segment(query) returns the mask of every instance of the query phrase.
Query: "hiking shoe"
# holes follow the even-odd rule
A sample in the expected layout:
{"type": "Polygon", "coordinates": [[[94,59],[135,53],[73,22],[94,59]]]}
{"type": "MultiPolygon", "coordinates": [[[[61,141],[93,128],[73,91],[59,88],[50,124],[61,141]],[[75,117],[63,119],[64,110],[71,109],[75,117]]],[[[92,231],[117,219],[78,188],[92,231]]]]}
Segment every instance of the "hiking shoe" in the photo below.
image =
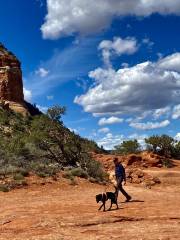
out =
{"type": "Polygon", "coordinates": [[[125,202],[129,202],[132,198],[130,195],[126,200],[125,202]]]}

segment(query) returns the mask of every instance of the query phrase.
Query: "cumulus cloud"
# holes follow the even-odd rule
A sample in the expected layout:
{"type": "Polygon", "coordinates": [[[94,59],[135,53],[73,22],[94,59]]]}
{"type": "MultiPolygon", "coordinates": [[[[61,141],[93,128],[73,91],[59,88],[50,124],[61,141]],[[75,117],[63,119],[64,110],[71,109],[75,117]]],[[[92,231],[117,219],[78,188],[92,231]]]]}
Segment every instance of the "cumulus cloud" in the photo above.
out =
{"type": "Polygon", "coordinates": [[[80,96],[76,96],[74,102],[82,106],[86,112],[90,112],[97,115],[108,114],[114,115],[115,114],[132,114],[164,108],[171,105],[175,105],[179,103],[180,95],[180,72],[168,69],[166,69],[164,65],[162,68],[162,61],[169,58],[170,59],[176,58],[176,55],[172,54],[167,57],[156,62],[147,61],[134,66],[117,70],[110,68],[98,68],[89,73],[89,77],[93,79],[95,85],[89,89],[86,93],[80,96]]]}
{"type": "Polygon", "coordinates": [[[176,119],[180,118],[180,104],[179,104],[175,106],[174,106],[172,115],[172,119],[176,119]]]}
{"type": "Polygon", "coordinates": [[[41,112],[46,113],[48,109],[49,108],[44,106],[38,105],[35,106],[41,111],[41,112]]]}
{"type": "Polygon", "coordinates": [[[180,132],[176,134],[174,138],[179,141],[180,141],[180,132]]]}
{"type": "Polygon", "coordinates": [[[132,54],[136,52],[138,48],[136,39],[134,38],[130,38],[130,37],[123,39],[119,37],[114,37],[113,41],[109,40],[104,40],[99,44],[98,49],[101,50],[102,50],[102,55],[104,63],[108,66],[111,66],[110,57],[113,55],[117,55],[119,56],[123,54],[132,54]]]}
{"type": "Polygon", "coordinates": [[[108,133],[102,138],[96,139],[96,143],[97,142],[99,146],[103,146],[105,149],[110,150],[114,149],[114,147],[120,144],[124,141],[135,139],[137,139],[142,148],[146,147],[145,146],[145,142],[144,139],[148,137],[146,134],[138,135],[140,134],[135,133],[128,136],[124,136],[123,134],[116,134],[108,133]]]}
{"type": "Polygon", "coordinates": [[[163,108],[157,109],[155,110],[153,114],[154,119],[158,119],[164,115],[167,116],[170,114],[171,108],[168,106],[163,108]]]}
{"type": "Polygon", "coordinates": [[[98,133],[107,133],[111,130],[110,129],[106,127],[104,128],[100,128],[98,131],[98,133]]]}
{"type": "Polygon", "coordinates": [[[137,0],[100,0],[96,1],[82,0],[69,0],[67,4],[67,0],[47,0],[47,13],[44,24],[41,27],[43,38],[56,39],[63,36],[70,35],[75,33],[86,34],[97,32],[107,28],[115,17],[120,17],[128,15],[143,16],[148,16],[153,13],[157,13],[165,15],[168,14],[180,14],[180,0],[151,0],[147,1],[137,0]]]}
{"type": "Polygon", "coordinates": [[[43,78],[47,76],[49,73],[49,71],[42,67],[41,66],[38,70],[37,69],[35,73],[41,77],[43,78]]]}
{"type": "Polygon", "coordinates": [[[116,117],[112,116],[113,117],[106,118],[102,118],[99,120],[98,125],[102,126],[103,125],[108,125],[118,123],[122,123],[123,121],[123,119],[121,118],[116,117]]]}
{"type": "Polygon", "coordinates": [[[178,52],[179,53],[175,53],[159,60],[158,65],[159,67],[164,69],[167,70],[173,71],[180,72],[180,53],[178,52]]]}
{"type": "Polygon", "coordinates": [[[128,136],[128,139],[132,140],[136,139],[141,146],[143,150],[146,146],[145,139],[146,138],[149,136],[145,134],[140,135],[136,133],[133,134],[128,136]]]}
{"type": "Polygon", "coordinates": [[[114,146],[119,145],[124,139],[124,135],[119,134],[115,135],[114,135],[111,133],[107,133],[103,138],[99,139],[96,141],[99,146],[103,146],[105,149],[110,150],[114,148],[114,146]]]}
{"type": "Polygon", "coordinates": [[[32,100],[32,92],[24,87],[23,89],[24,95],[24,99],[29,102],[32,100]]]}
{"type": "Polygon", "coordinates": [[[144,130],[149,130],[153,129],[162,128],[167,126],[171,123],[170,122],[169,120],[163,120],[165,121],[157,122],[145,122],[147,123],[134,122],[130,123],[130,125],[128,126],[130,126],[137,129],[144,130]]]}

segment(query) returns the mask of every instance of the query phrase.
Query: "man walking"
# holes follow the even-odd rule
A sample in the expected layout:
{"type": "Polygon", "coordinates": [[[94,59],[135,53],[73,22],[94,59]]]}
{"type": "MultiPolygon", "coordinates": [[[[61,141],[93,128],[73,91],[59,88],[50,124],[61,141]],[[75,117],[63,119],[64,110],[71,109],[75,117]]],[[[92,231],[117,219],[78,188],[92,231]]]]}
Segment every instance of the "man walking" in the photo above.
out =
{"type": "Polygon", "coordinates": [[[124,189],[123,190],[122,184],[124,180],[124,186],[126,183],[126,177],[125,170],[123,166],[118,160],[118,158],[114,158],[115,170],[115,174],[117,185],[117,191],[121,191],[121,192],[126,198],[126,202],[129,202],[131,200],[131,196],[129,195],[128,194],[124,189]]]}

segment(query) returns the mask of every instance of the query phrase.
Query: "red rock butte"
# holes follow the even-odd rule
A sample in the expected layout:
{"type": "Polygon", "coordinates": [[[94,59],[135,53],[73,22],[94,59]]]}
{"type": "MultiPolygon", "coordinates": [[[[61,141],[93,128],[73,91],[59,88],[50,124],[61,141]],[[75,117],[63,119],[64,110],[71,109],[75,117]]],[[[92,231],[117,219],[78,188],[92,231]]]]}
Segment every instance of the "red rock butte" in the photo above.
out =
{"type": "Polygon", "coordinates": [[[23,114],[24,116],[31,115],[31,110],[35,107],[28,103],[24,100],[23,87],[22,77],[21,64],[20,62],[14,54],[9,51],[0,43],[0,106],[4,108],[9,109],[8,108],[16,112],[23,114]]]}

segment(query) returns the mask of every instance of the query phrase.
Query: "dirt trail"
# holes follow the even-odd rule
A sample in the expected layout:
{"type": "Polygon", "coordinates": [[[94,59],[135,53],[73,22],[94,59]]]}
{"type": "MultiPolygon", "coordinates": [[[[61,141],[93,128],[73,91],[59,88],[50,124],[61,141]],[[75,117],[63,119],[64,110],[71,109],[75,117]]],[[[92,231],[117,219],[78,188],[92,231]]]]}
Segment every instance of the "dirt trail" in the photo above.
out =
{"type": "MultiPolygon", "coordinates": [[[[132,196],[134,201],[125,204],[123,196],[119,196],[120,208],[121,209],[107,212],[97,212],[98,206],[95,201],[95,195],[103,191],[104,186],[88,183],[82,179],[77,187],[69,185],[66,180],[56,182],[42,186],[32,186],[25,189],[21,189],[6,193],[0,193],[0,240],[10,239],[13,240],[39,240],[77,240],[81,239],[85,240],[104,239],[102,240],[117,239],[125,240],[158,239],[165,240],[180,239],[180,193],[179,189],[180,179],[180,171],[178,167],[173,170],[160,170],[151,169],[150,171],[162,179],[168,179],[168,182],[164,181],[162,185],[156,186],[151,189],[146,189],[141,186],[134,186],[129,184],[125,187],[132,196]],[[164,177],[164,172],[171,175],[164,177]]],[[[112,190],[111,185],[107,190],[112,190]]]]}

